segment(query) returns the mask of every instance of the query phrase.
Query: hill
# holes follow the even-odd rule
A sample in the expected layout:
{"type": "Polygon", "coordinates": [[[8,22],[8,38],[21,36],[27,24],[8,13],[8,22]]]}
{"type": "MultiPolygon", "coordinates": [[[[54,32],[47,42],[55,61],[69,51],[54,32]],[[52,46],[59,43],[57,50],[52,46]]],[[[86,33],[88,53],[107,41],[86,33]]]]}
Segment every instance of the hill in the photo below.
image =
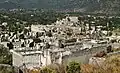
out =
{"type": "Polygon", "coordinates": [[[38,8],[47,9],[51,9],[66,10],[75,10],[85,12],[100,12],[98,13],[103,12],[107,13],[109,12],[114,13],[118,13],[120,9],[119,10],[120,4],[120,0],[11,0],[7,1],[3,0],[0,0],[0,8],[9,8],[7,9],[14,8],[19,8],[17,7],[24,8],[38,8]]]}
{"type": "Polygon", "coordinates": [[[0,2],[0,9],[4,8],[7,9],[11,9],[19,7],[16,5],[18,4],[8,1],[4,1],[6,2],[0,2]]]}

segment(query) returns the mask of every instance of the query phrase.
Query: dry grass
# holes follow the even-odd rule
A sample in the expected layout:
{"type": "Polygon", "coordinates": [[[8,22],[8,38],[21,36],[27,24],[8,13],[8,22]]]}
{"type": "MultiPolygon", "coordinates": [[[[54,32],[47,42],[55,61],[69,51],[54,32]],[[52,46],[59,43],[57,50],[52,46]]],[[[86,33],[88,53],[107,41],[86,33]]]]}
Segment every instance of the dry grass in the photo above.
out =
{"type": "Polygon", "coordinates": [[[56,73],[65,73],[65,66],[61,64],[62,65],[55,63],[57,64],[52,64],[48,66],[50,68],[56,71],[56,73]]]}
{"type": "Polygon", "coordinates": [[[107,57],[106,61],[104,63],[101,67],[97,67],[92,65],[89,65],[85,64],[87,65],[82,65],[81,67],[82,71],[81,69],[82,73],[120,73],[120,55],[113,55],[115,56],[111,56],[107,57]]]}
{"type": "MultiPolygon", "coordinates": [[[[82,64],[81,67],[81,73],[120,73],[120,55],[112,55],[114,56],[110,56],[106,58],[106,60],[101,67],[98,67],[97,65],[97,67],[92,65],[86,64],[82,64]]],[[[67,73],[65,71],[65,67],[66,66],[57,64],[53,64],[46,67],[50,69],[50,70],[54,70],[55,72],[56,73],[67,73]]],[[[34,71],[29,73],[41,73],[39,71],[33,70],[34,71]]]]}
{"type": "Polygon", "coordinates": [[[113,51],[115,52],[120,51],[120,48],[114,48],[113,51]]]}
{"type": "Polygon", "coordinates": [[[30,70],[29,73],[40,73],[40,70],[35,70],[37,69],[33,70],[30,70]]]}
{"type": "Polygon", "coordinates": [[[103,66],[106,71],[109,71],[109,73],[120,73],[120,55],[114,55],[109,57],[108,57],[106,61],[105,62],[104,66],[103,66]]]}
{"type": "Polygon", "coordinates": [[[88,64],[84,64],[82,65],[81,66],[81,72],[84,73],[93,73],[93,72],[95,68],[96,67],[88,64]]]}

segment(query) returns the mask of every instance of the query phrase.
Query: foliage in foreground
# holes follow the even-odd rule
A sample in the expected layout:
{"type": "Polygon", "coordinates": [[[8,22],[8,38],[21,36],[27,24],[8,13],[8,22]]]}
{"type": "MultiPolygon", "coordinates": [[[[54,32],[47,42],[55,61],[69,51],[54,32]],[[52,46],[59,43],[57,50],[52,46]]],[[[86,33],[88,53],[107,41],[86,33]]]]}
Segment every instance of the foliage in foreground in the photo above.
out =
{"type": "Polygon", "coordinates": [[[12,63],[12,56],[8,49],[6,48],[2,45],[0,45],[0,64],[7,64],[11,65],[12,63]]]}
{"type": "MultiPolygon", "coordinates": [[[[28,72],[29,73],[120,73],[120,55],[114,55],[116,56],[111,56],[107,58],[105,62],[104,61],[103,65],[98,67],[98,66],[91,65],[87,64],[82,64],[75,62],[71,62],[66,66],[57,64],[53,64],[49,66],[42,68],[38,70],[35,69],[28,72]]],[[[0,67],[0,73],[14,73],[14,72],[13,68],[0,67]]]]}
{"type": "MultiPolygon", "coordinates": [[[[58,64],[53,64],[39,70],[32,70],[28,73],[120,73],[120,55],[112,55],[114,56],[110,56],[106,57],[106,61],[102,64],[104,65],[98,67],[98,66],[91,65],[87,64],[83,64],[83,65],[79,63],[75,62],[71,62],[66,66],[58,64]]],[[[11,55],[8,49],[6,48],[2,45],[0,45],[0,64],[11,64],[12,60],[11,55]]],[[[13,67],[8,67],[0,66],[0,73],[14,73],[13,67]]]]}
{"type": "Polygon", "coordinates": [[[46,67],[42,69],[41,68],[40,73],[56,73],[56,71],[47,67],[46,67]]]}
{"type": "Polygon", "coordinates": [[[81,66],[82,72],[83,73],[120,73],[120,55],[114,55],[116,56],[111,56],[107,58],[107,59],[101,67],[97,67],[92,65],[87,65],[89,64],[83,65],[81,66]]]}
{"type": "Polygon", "coordinates": [[[69,73],[80,73],[80,64],[76,62],[70,62],[66,69],[66,72],[69,73]]]}
{"type": "Polygon", "coordinates": [[[65,67],[64,65],[64,67],[60,65],[54,66],[56,65],[51,65],[41,69],[41,72],[30,72],[33,73],[120,73],[120,55],[113,55],[115,56],[110,56],[106,58],[106,60],[103,64],[102,66],[96,66],[88,64],[82,64],[75,62],[71,62],[65,67]]]}
{"type": "Polygon", "coordinates": [[[0,73],[17,73],[17,69],[15,69],[15,68],[11,66],[12,67],[8,66],[0,66],[0,73]]]}

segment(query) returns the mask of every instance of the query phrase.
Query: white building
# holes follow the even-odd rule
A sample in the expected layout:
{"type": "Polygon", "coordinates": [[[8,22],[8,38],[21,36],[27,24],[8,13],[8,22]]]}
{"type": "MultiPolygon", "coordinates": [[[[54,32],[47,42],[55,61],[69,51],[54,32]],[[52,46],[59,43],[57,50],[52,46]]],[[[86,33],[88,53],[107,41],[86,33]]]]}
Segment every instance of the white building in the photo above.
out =
{"type": "Polygon", "coordinates": [[[71,16],[66,18],[70,18],[70,21],[75,23],[79,21],[78,19],[79,18],[75,16],[71,16]]]}
{"type": "Polygon", "coordinates": [[[14,54],[12,54],[13,60],[13,66],[21,67],[25,67],[29,69],[33,69],[34,67],[37,68],[35,67],[39,68],[43,66],[45,66],[49,65],[53,63],[57,63],[61,64],[62,62],[63,51],[65,50],[61,49],[49,50],[39,51],[37,50],[39,49],[31,49],[33,48],[25,49],[22,48],[18,50],[12,50],[10,51],[14,54]]]}
{"type": "Polygon", "coordinates": [[[53,25],[31,25],[31,31],[34,32],[45,32],[45,30],[49,30],[53,27],[55,26],[53,25]]]}

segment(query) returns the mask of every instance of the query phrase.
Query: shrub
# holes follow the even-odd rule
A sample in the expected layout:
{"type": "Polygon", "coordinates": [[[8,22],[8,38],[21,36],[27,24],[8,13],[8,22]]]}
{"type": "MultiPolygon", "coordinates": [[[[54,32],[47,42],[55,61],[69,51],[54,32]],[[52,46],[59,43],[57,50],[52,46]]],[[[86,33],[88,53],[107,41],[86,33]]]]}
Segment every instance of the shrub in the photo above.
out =
{"type": "Polygon", "coordinates": [[[46,68],[42,68],[40,71],[40,73],[56,73],[55,70],[48,68],[50,67],[44,67],[46,68]]]}
{"type": "Polygon", "coordinates": [[[113,55],[115,56],[110,56],[107,58],[106,59],[106,60],[101,67],[97,67],[92,65],[82,65],[81,68],[82,73],[120,73],[120,55],[113,55]]]}
{"type": "Polygon", "coordinates": [[[30,70],[29,73],[40,73],[40,70],[36,69],[32,69],[34,70],[30,70]]]}
{"type": "Polygon", "coordinates": [[[66,68],[66,72],[69,73],[80,73],[81,68],[80,67],[80,63],[74,62],[70,62],[68,66],[66,68]]]}
{"type": "Polygon", "coordinates": [[[103,66],[106,71],[110,73],[120,73],[120,55],[116,55],[108,57],[106,61],[105,62],[104,66],[103,66]]]}
{"type": "Polygon", "coordinates": [[[56,64],[52,64],[48,66],[49,68],[55,70],[56,72],[57,73],[65,73],[65,66],[62,64],[54,63],[56,64]]]}
{"type": "Polygon", "coordinates": [[[0,66],[0,73],[17,73],[17,72],[14,67],[10,66],[12,67],[7,66],[9,67],[5,66],[0,66]]]}
{"type": "Polygon", "coordinates": [[[83,64],[82,66],[81,64],[81,72],[84,73],[93,73],[93,72],[95,68],[95,66],[87,64],[83,64]]]}
{"type": "Polygon", "coordinates": [[[0,44],[0,64],[7,64],[11,65],[12,63],[12,56],[10,52],[9,53],[9,49],[5,48],[4,46],[0,44]]]}

